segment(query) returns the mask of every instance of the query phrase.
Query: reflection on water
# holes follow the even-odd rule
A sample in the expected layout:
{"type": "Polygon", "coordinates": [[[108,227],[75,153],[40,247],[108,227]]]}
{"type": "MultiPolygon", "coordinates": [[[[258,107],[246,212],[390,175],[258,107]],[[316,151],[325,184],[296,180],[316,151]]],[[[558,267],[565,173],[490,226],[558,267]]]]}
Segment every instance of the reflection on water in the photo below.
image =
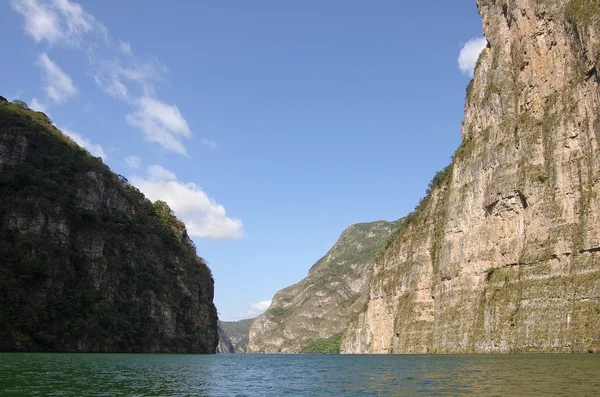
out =
{"type": "Polygon", "coordinates": [[[414,395],[437,396],[534,396],[539,395],[574,396],[600,395],[600,354],[575,355],[435,356],[403,356],[219,355],[213,356],[183,355],[75,354],[1,353],[0,358],[0,396],[409,396],[414,395]]]}

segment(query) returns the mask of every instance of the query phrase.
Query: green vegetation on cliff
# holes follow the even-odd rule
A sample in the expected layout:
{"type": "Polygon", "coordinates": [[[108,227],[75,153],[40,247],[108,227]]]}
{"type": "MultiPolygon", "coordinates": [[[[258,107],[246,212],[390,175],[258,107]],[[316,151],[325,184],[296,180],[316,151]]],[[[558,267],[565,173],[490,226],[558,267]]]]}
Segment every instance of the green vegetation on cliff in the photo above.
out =
{"type": "Polygon", "coordinates": [[[575,352],[598,351],[600,254],[598,221],[599,137],[598,87],[600,0],[523,0],[515,1],[477,0],[488,45],[479,58],[473,81],[469,84],[461,144],[453,156],[452,166],[436,176],[423,200],[407,218],[375,261],[368,305],[346,331],[341,351],[355,353],[444,353],[575,352]],[[532,26],[537,30],[534,35],[528,34],[532,26]]]}
{"type": "Polygon", "coordinates": [[[307,277],[296,284],[277,292],[269,309],[254,322],[250,330],[249,352],[258,353],[299,353],[311,342],[343,333],[352,319],[359,313],[363,311],[368,299],[368,287],[372,272],[372,265],[377,253],[385,244],[394,230],[401,225],[402,221],[391,222],[377,221],[376,222],[355,224],[347,228],[327,254],[312,266],[307,277]]]}
{"type": "Polygon", "coordinates": [[[568,21],[584,25],[589,25],[590,23],[597,22],[600,17],[600,1],[596,0],[570,0],[565,9],[565,17],[568,21]]]}
{"type": "Polygon", "coordinates": [[[164,202],[151,203],[134,187],[55,128],[44,114],[27,109],[25,104],[0,101],[0,302],[0,350],[85,351],[110,351],[137,352],[160,351],[213,353],[217,343],[216,311],[213,304],[213,281],[211,273],[204,261],[198,257],[183,225],[164,202]]]}
{"type": "Polygon", "coordinates": [[[235,353],[246,353],[249,339],[249,330],[252,323],[254,322],[255,318],[236,321],[218,321],[221,327],[225,333],[231,344],[235,353]]]}
{"type": "Polygon", "coordinates": [[[439,190],[446,187],[451,180],[453,168],[453,162],[442,170],[437,172],[429,183],[424,196],[414,210],[406,216],[398,221],[398,226],[388,240],[383,248],[378,250],[377,255],[378,258],[382,256],[387,248],[397,239],[397,236],[402,235],[408,227],[414,224],[420,219],[424,218],[421,216],[429,202],[435,190],[439,190]]]}
{"type": "Polygon", "coordinates": [[[319,339],[312,342],[302,349],[301,353],[314,354],[340,354],[340,347],[343,336],[343,333],[340,333],[328,338],[324,339],[319,339]]]}

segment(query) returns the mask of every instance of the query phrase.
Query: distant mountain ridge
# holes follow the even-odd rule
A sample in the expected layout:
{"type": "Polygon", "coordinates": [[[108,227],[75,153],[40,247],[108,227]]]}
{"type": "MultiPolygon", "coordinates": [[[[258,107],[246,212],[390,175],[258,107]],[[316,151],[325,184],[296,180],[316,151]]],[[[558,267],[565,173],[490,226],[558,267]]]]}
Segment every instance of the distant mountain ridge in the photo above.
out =
{"type": "Polygon", "coordinates": [[[250,329],[250,339],[247,351],[254,353],[299,353],[312,342],[330,338],[345,331],[351,319],[362,310],[368,299],[368,286],[376,253],[384,246],[393,232],[402,222],[377,221],[377,222],[355,224],[347,228],[327,254],[310,268],[308,276],[296,284],[276,293],[269,309],[255,320],[250,329]]]}
{"type": "Polygon", "coordinates": [[[254,322],[255,318],[252,318],[235,321],[223,321],[219,320],[219,345],[217,349],[217,353],[246,353],[249,339],[249,330],[252,323],[254,322]]]}

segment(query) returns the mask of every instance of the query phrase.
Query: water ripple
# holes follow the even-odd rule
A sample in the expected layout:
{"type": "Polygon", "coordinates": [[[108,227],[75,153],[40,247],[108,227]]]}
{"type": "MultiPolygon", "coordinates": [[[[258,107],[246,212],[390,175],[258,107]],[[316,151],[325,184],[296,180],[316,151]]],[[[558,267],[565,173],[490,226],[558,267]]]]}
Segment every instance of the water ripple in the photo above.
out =
{"type": "Polygon", "coordinates": [[[482,396],[548,396],[591,396],[600,394],[600,355],[418,356],[227,355],[161,355],[0,353],[0,396],[74,396],[81,397],[144,396],[204,396],[208,397],[309,396],[482,396]]]}

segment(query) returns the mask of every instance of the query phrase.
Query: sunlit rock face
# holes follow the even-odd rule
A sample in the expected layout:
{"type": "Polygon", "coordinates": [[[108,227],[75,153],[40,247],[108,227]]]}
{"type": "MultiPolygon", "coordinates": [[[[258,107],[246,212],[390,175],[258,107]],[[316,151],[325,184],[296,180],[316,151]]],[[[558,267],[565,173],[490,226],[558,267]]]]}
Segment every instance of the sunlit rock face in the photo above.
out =
{"type": "Polygon", "coordinates": [[[477,0],[488,47],[482,52],[467,94],[461,144],[442,183],[435,188],[374,264],[367,307],[348,328],[341,346],[345,353],[579,352],[600,349],[600,95],[598,71],[600,56],[600,8],[594,0],[477,0]]]}
{"type": "Polygon", "coordinates": [[[377,253],[385,244],[401,222],[391,222],[379,221],[370,223],[352,225],[343,232],[339,239],[329,252],[311,268],[307,277],[296,284],[276,293],[268,310],[254,321],[250,329],[250,337],[248,351],[254,353],[298,353],[311,342],[333,336],[345,332],[350,321],[363,310],[366,304],[373,262],[377,253]]]}

